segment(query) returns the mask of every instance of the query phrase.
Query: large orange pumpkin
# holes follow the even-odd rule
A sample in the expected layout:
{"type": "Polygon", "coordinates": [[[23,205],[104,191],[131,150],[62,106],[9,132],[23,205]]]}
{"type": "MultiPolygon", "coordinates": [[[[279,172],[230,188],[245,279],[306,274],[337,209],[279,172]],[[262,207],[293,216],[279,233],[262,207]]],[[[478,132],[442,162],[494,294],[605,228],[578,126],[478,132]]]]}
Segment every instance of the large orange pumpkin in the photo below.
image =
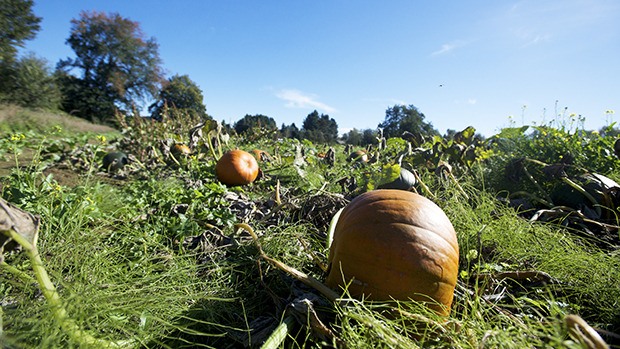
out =
{"type": "Polygon", "coordinates": [[[411,192],[391,189],[368,191],[355,198],[345,207],[337,221],[329,254],[329,272],[325,283],[330,287],[341,289],[348,285],[347,291],[353,296],[378,301],[410,299],[427,303],[430,308],[443,315],[449,315],[458,273],[459,249],[456,234],[454,228],[442,209],[427,198],[411,192]]]}
{"type": "Polygon", "coordinates": [[[216,164],[215,170],[217,179],[224,184],[231,186],[237,186],[249,184],[257,178],[259,171],[259,167],[255,158],[249,153],[239,149],[235,149],[227,152],[220,158],[216,164]]]}

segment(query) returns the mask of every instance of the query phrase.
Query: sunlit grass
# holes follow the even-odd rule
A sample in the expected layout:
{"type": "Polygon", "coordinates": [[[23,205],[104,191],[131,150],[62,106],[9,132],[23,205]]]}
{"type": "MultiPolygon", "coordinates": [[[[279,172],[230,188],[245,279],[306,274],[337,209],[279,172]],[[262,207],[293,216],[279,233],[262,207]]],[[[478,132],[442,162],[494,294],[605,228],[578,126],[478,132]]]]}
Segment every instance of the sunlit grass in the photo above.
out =
{"type": "MultiPolygon", "coordinates": [[[[327,258],[325,217],[320,217],[320,204],[328,202],[332,211],[345,204],[339,179],[353,175],[361,182],[378,177],[379,165],[354,166],[346,163],[343,146],[336,146],[338,163],[332,168],[311,155],[306,162],[296,165],[298,141],[258,144],[274,156],[274,162],[263,164],[267,177],[249,187],[228,189],[214,181],[210,155],[193,154],[186,167],[172,170],[162,162],[122,182],[108,185],[109,175],[90,168],[75,186],[64,186],[31,165],[0,178],[2,196],[41,216],[42,224],[38,246],[46,267],[60,295],[69,317],[81,328],[102,340],[131,340],[139,348],[241,348],[250,342],[258,347],[285,318],[296,317],[280,348],[317,348],[332,345],[354,348],[583,348],[569,333],[564,318],[569,314],[578,314],[596,328],[616,327],[620,312],[620,262],[618,255],[597,248],[593,241],[559,225],[527,221],[497,199],[491,189],[484,188],[489,169],[476,166],[454,172],[456,182],[421,169],[419,174],[438,205],[443,208],[456,229],[460,247],[460,276],[450,317],[442,319],[419,304],[410,302],[387,305],[352,300],[332,303],[315,290],[261,259],[256,245],[245,232],[233,229],[233,223],[245,222],[255,230],[265,253],[321,281],[326,276],[322,266],[327,258]],[[495,275],[533,270],[544,274],[544,282],[495,275]],[[294,301],[308,300],[317,315],[292,311],[294,301]],[[223,200],[224,194],[239,197],[238,201],[223,200]],[[281,202],[275,200],[278,189],[281,202]]],[[[19,348],[79,347],[59,326],[36,284],[27,278],[19,279],[2,269],[0,280],[2,341],[19,348]]],[[[30,262],[22,253],[5,253],[7,263],[30,276],[30,262]]],[[[388,163],[402,151],[402,141],[386,151],[388,163]]],[[[161,129],[162,136],[173,131],[161,129]]]]}

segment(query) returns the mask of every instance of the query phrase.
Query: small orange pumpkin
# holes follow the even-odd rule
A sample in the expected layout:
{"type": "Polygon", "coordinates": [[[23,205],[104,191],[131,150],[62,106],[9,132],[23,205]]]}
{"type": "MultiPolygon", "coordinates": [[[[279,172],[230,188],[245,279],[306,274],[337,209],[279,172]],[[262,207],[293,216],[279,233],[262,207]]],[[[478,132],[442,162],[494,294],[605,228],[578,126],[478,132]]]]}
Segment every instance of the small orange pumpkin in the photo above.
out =
{"type": "Polygon", "coordinates": [[[253,149],[252,152],[257,161],[269,161],[271,160],[271,156],[265,151],[258,149],[253,149]]]}
{"type": "Polygon", "coordinates": [[[259,167],[255,158],[249,153],[242,150],[236,149],[227,152],[220,158],[216,164],[215,170],[217,179],[224,184],[231,186],[235,186],[246,185],[253,182],[257,178],[259,171],[259,167]]]}
{"type": "Polygon", "coordinates": [[[170,148],[170,152],[174,157],[178,159],[182,157],[186,157],[190,155],[191,154],[191,150],[187,145],[180,143],[176,143],[170,148]]]}
{"type": "Polygon", "coordinates": [[[384,189],[367,192],[355,198],[345,207],[337,221],[329,254],[329,270],[326,283],[331,288],[343,288],[348,284],[348,292],[353,296],[377,301],[402,300],[410,299],[426,303],[429,308],[442,315],[449,315],[458,274],[459,248],[455,231],[451,223],[443,211],[429,199],[411,192],[393,189],[384,189]]]}

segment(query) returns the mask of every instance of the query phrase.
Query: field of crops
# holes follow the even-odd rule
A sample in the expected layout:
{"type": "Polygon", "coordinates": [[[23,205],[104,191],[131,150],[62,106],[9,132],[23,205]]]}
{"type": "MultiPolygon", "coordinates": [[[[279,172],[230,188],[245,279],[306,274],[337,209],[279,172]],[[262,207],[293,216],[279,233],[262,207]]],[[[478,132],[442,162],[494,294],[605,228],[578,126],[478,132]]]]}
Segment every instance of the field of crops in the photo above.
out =
{"type": "MultiPolygon", "coordinates": [[[[278,139],[268,131],[256,130],[251,138],[228,135],[217,123],[181,118],[159,122],[135,119],[124,120],[122,130],[73,128],[69,122],[35,129],[32,124],[0,127],[0,253],[0,343],[7,348],[125,347],[130,348],[326,348],[597,348],[620,345],[620,185],[620,161],[614,149],[616,137],[567,127],[561,124],[508,128],[485,140],[475,136],[475,128],[466,128],[449,139],[438,137],[420,142],[402,138],[381,139],[366,149],[337,144],[326,145],[291,139],[278,139]],[[383,301],[362,299],[351,289],[324,286],[331,270],[330,241],[338,220],[332,218],[355,198],[380,188],[418,193],[442,209],[454,228],[459,247],[451,309],[413,300],[383,301]],[[247,151],[261,169],[242,185],[226,185],[217,161],[232,148],[247,151]]],[[[345,249],[371,256],[359,261],[360,268],[390,280],[375,267],[404,248],[403,244],[387,245],[381,238],[370,247],[352,240],[345,249]]],[[[348,214],[347,219],[375,219],[374,214],[348,214]]]]}

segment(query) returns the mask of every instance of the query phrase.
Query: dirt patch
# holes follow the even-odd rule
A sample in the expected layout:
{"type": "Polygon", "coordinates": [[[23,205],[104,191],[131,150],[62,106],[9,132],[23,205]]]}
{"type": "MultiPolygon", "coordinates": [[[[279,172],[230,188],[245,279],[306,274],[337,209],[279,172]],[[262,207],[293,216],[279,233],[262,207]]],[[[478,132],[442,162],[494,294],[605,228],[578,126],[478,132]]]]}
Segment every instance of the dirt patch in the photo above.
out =
{"type": "MultiPolygon", "coordinates": [[[[0,157],[0,177],[5,176],[10,174],[12,170],[16,165],[15,157],[11,154],[7,154],[3,157],[0,157]]],[[[28,148],[24,148],[18,158],[18,165],[22,168],[27,168],[31,163],[33,159],[34,155],[34,151],[28,148]]]]}
{"type": "Polygon", "coordinates": [[[74,187],[81,183],[82,179],[79,174],[69,169],[65,169],[57,167],[51,167],[44,170],[43,173],[46,176],[52,174],[53,178],[59,185],[67,187],[74,187]]]}

